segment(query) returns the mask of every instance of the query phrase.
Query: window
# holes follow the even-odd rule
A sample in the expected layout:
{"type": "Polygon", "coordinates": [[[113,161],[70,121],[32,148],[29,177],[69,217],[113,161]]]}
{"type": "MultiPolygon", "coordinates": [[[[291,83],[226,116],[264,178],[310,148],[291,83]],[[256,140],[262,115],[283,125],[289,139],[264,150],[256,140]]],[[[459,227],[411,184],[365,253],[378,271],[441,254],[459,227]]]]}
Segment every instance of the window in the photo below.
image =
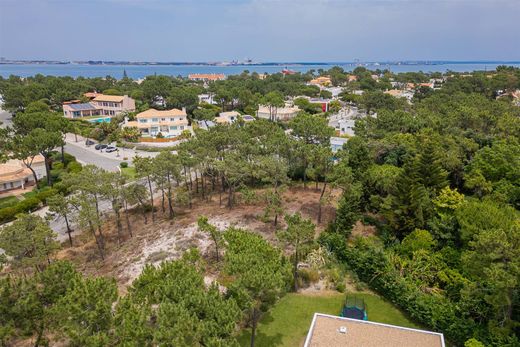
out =
{"type": "Polygon", "coordinates": [[[158,121],[158,118],[152,118],[152,122],[155,123],[159,122],[158,121]]]}
{"type": "Polygon", "coordinates": [[[147,119],[139,119],[139,123],[147,123],[147,119]]]}
{"type": "Polygon", "coordinates": [[[184,126],[180,126],[180,130],[184,130],[184,126]]]}
{"type": "Polygon", "coordinates": [[[170,126],[170,130],[177,130],[177,126],[170,126]]]}

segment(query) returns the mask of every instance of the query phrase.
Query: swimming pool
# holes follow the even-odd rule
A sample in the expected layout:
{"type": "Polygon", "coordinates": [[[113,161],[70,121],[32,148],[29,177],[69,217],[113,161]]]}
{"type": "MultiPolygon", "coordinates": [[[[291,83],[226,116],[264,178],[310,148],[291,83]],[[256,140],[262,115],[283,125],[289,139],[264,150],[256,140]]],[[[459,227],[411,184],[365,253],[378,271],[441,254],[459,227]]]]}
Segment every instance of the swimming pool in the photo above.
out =
{"type": "Polygon", "coordinates": [[[89,120],[89,122],[95,123],[110,122],[111,118],[112,117],[106,117],[102,118],[97,118],[89,120]]]}

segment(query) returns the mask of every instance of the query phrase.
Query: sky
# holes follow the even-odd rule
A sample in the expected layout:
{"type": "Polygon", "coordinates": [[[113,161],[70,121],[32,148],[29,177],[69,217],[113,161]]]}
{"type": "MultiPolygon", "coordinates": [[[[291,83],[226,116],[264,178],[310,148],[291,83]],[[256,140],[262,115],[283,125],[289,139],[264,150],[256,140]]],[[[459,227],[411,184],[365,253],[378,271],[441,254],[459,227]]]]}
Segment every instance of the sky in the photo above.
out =
{"type": "Polygon", "coordinates": [[[507,61],[520,60],[520,0],[0,0],[0,56],[9,59],[169,61],[223,61],[251,59],[257,62],[347,62],[356,61],[437,60],[496,60],[507,61]]]}

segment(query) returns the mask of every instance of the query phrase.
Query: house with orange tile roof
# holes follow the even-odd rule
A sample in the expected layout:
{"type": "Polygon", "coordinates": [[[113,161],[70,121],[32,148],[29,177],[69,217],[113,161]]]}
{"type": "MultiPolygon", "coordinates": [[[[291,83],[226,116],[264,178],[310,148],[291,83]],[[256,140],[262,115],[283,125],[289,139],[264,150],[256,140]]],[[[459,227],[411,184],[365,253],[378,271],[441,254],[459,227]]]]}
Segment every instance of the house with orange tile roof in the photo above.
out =
{"type": "Polygon", "coordinates": [[[87,103],[65,102],[62,104],[64,117],[73,119],[86,117],[101,116],[110,117],[118,115],[124,112],[131,112],[135,111],[135,100],[126,95],[122,96],[98,94],[99,93],[85,93],[84,96],[91,98],[91,101],[87,103]]]}
{"type": "Polygon", "coordinates": [[[136,121],[126,121],[123,127],[136,127],[140,132],[142,137],[154,137],[161,136],[165,138],[171,138],[179,136],[183,131],[187,130],[191,131],[192,129],[188,121],[185,107],[181,110],[178,109],[164,110],[149,109],[136,115],[136,121]]]}
{"type": "Polygon", "coordinates": [[[332,81],[330,77],[328,76],[320,76],[316,78],[311,80],[309,83],[311,85],[315,85],[324,87],[332,85],[332,81]]]}
{"type": "Polygon", "coordinates": [[[201,81],[205,82],[223,80],[227,77],[223,74],[200,74],[196,73],[198,74],[190,74],[188,75],[188,79],[195,81],[201,81]]]}
{"type": "MultiPolygon", "coordinates": [[[[0,164],[0,193],[2,193],[17,189],[26,189],[27,186],[31,186],[35,184],[34,174],[31,169],[20,160],[13,160],[0,164]]],[[[44,177],[46,172],[45,167],[44,157],[40,155],[35,156],[30,165],[34,171],[38,180],[44,177]]]]}

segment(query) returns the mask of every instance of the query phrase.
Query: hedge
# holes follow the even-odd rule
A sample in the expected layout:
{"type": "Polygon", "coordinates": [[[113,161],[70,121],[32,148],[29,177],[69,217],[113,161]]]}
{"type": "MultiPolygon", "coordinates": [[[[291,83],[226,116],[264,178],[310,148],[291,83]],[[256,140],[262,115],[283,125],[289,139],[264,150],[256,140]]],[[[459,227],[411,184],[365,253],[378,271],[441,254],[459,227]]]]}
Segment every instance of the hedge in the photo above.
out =
{"type": "Polygon", "coordinates": [[[9,222],[15,219],[16,215],[20,213],[32,212],[33,211],[40,207],[42,201],[38,197],[34,196],[35,197],[29,197],[17,203],[16,205],[0,209],[0,224],[9,222]]]}
{"type": "Polygon", "coordinates": [[[455,303],[443,296],[424,293],[416,285],[405,280],[391,265],[383,248],[373,245],[360,243],[354,246],[345,247],[345,238],[341,236],[342,242],[338,242],[340,239],[329,234],[321,237],[319,241],[334,252],[339,260],[347,263],[356,274],[373,289],[409,314],[411,318],[427,326],[434,331],[441,331],[447,339],[458,345],[463,345],[466,340],[477,335],[485,334],[486,327],[478,324],[459,310],[455,303]]]}

